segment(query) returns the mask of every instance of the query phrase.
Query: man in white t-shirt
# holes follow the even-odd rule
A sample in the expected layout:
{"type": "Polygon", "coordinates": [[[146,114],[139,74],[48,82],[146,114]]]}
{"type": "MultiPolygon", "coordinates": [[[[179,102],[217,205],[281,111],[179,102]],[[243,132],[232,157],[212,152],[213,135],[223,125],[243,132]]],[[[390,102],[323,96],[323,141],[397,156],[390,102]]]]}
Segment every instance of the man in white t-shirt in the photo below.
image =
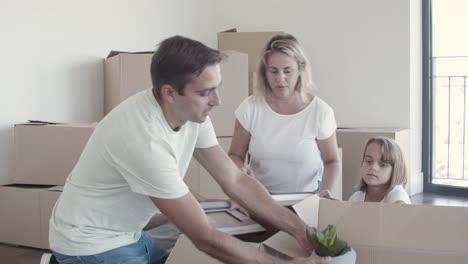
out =
{"type": "MultiPolygon", "coordinates": [[[[51,248],[58,263],[163,263],[167,255],[152,238],[141,229],[159,225],[158,219],[153,217],[158,210],[191,239],[198,249],[224,262],[233,263],[282,263],[284,262],[259,251],[253,247],[211,227],[203,210],[183,181],[192,155],[205,167],[228,195],[251,213],[295,237],[304,250],[311,250],[305,236],[306,224],[289,210],[278,205],[255,179],[246,175],[236,166],[219,146],[208,114],[213,108],[221,103],[217,89],[221,83],[220,62],[224,56],[218,51],[207,47],[201,43],[181,36],[174,36],[163,41],[153,56],[151,67],[153,88],[140,92],[124,101],[106,116],[96,128],[74,169],[69,176],[51,216],[49,238],[51,248]]],[[[325,263],[329,260],[324,258],[319,260],[297,259],[292,263],[325,263]]]]}

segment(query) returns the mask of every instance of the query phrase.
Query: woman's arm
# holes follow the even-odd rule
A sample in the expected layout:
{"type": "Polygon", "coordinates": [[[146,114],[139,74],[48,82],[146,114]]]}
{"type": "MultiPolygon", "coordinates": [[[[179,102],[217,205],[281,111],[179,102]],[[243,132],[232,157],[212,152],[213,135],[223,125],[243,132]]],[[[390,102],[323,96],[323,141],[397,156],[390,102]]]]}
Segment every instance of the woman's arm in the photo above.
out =
{"type": "Polygon", "coordinates": [[[319,149],[320,149],[321,153],[322,160],[324,164],[324,172],[322,176],[322,181],[320,185],[320,191],[319,195],[324,196],[333,197],[332,191],[334,184],[339,183],[339,177],[342,177],[342,167],[339,155],[336,136],[334,132],[330,137],[324,140],[317,140],[319,149]]]}
{"type": "Polygon", "coordinates": [[[246,157],[251,136],[249,132],[242,127],[238,120],[236,120],[232,140],[228,154],[228,155],[236,165],[240,168],[244,168],[245,166],[246,157]]]}

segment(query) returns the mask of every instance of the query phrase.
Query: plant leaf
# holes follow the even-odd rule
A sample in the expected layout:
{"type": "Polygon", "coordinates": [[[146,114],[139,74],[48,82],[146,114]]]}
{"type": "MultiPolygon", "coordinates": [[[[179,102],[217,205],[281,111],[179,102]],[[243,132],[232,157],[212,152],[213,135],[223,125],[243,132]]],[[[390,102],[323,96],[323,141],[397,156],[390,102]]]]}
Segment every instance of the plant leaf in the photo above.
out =
{"type": "Polygon", "coordinates": [[[319,243],[324,244],[324,235],[321,231],[317,230],[316,231],[315,236],[317,239],[319,243]]]}
{"type": "Polygon", "coordinates": [[[319,244],[319,243],[315,235],[316,234],[311,234],[307,228],[306,231],[306,236],[311,245],[315,248],[317,248],[319,244]]]}
{"type": "Polygon", "coordinates": [[[328,246],[326,247],[330,247],[335,243],[336,237],[336,227],[331,225],[328,225],[325,232],[324,237],[325,235],[324,245],[328,246]]]}

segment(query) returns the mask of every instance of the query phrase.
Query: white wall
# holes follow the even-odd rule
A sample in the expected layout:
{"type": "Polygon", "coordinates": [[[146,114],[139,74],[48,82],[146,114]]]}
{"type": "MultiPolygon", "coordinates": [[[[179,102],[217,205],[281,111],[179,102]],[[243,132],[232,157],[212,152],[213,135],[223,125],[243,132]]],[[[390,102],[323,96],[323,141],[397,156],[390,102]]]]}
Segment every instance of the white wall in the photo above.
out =
{"type": "Polygon", "coordinates": [[[7,0],[0,9],[0,32],[2,32],[0,70],[0,102],[2,106],[0,113],[0,177],[10,177],[13,172],[13,124],[30,119],[85,122],[99,120],[103,111],[103,85],[102,60],[110,50],[152,50],[157,42],[170,35],[179,34],[199,39],[212,47],[216,46],[216,32],[235,27],[242,31],[273,31],[282,30],[296,36],[306,49],[313,67],[315,80],[320,96],[334,108],[339,126],[408,127],[412,129],[412,174],[420,173],[421,115],[420,0],[297,0],[289,2],[274,0],[178,0],[166,1],[162,0],[72,1],[48,0],[41,1],[25,0],[19,1],[7,0]]]}
{"type": "Polygon", "coordinates": [[[411,176],[421,175],[421,102],[422,98],[421,79],[421,0],[296,0],[288,3],[277,0],[259,0],[255,1],[243,0],[231,1],[225,0],[216,2],[218,11],[216,19],[218,31],[235,27],[240,31],[275,31],[282,30],[296,36],[308,54],[311,61],[315,82],[319,90],[318,95],[333,107],[339,127],[398,127],[411,128],[411,176]]]}
{"type": "Polygon", "coordinates": [[[11,178],[14,172],[13,125],[31,119],[72,122],[87,122],[99,120],[103,114],[103,60],[111,49],[130,51],[154,50],[156,44],[166,37],[176,34],[184,35],[198,39],[207,40],[207,44],[215,45],[216,35],[210,27],[213,13],[211,2],[204,0],[113,0],[92,0],[72,1],[50,0],[39,1],[31,0],[7,0],[2,2],[0,10],[1,53],[0,64],[0,158],[0,175],[2,179],[11,178]]]}

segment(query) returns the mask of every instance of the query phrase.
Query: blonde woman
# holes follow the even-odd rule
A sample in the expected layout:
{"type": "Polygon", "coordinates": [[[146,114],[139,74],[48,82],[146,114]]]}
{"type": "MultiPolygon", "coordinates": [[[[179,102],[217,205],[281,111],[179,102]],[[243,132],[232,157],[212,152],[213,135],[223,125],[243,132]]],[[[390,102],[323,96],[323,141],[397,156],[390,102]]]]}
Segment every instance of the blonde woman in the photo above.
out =
{"type": "Polygon", "coordinates": [[[259,66],[257,83],[253,95],[245,99],[235,112],[237,118],[229,155],[236,165],[254,175],[266,188],[271,193],[306,192],[320,191],[320,196],[331,196],[331,189],[337,178],[341,176],[341,169],[335,132],[337,126],[332,108],[314,94],[310,65],[296,38],[288,34],[274,36],[266,45],[259,66]],[[246,163],[247,153],[251,159],[246,163]]]}

